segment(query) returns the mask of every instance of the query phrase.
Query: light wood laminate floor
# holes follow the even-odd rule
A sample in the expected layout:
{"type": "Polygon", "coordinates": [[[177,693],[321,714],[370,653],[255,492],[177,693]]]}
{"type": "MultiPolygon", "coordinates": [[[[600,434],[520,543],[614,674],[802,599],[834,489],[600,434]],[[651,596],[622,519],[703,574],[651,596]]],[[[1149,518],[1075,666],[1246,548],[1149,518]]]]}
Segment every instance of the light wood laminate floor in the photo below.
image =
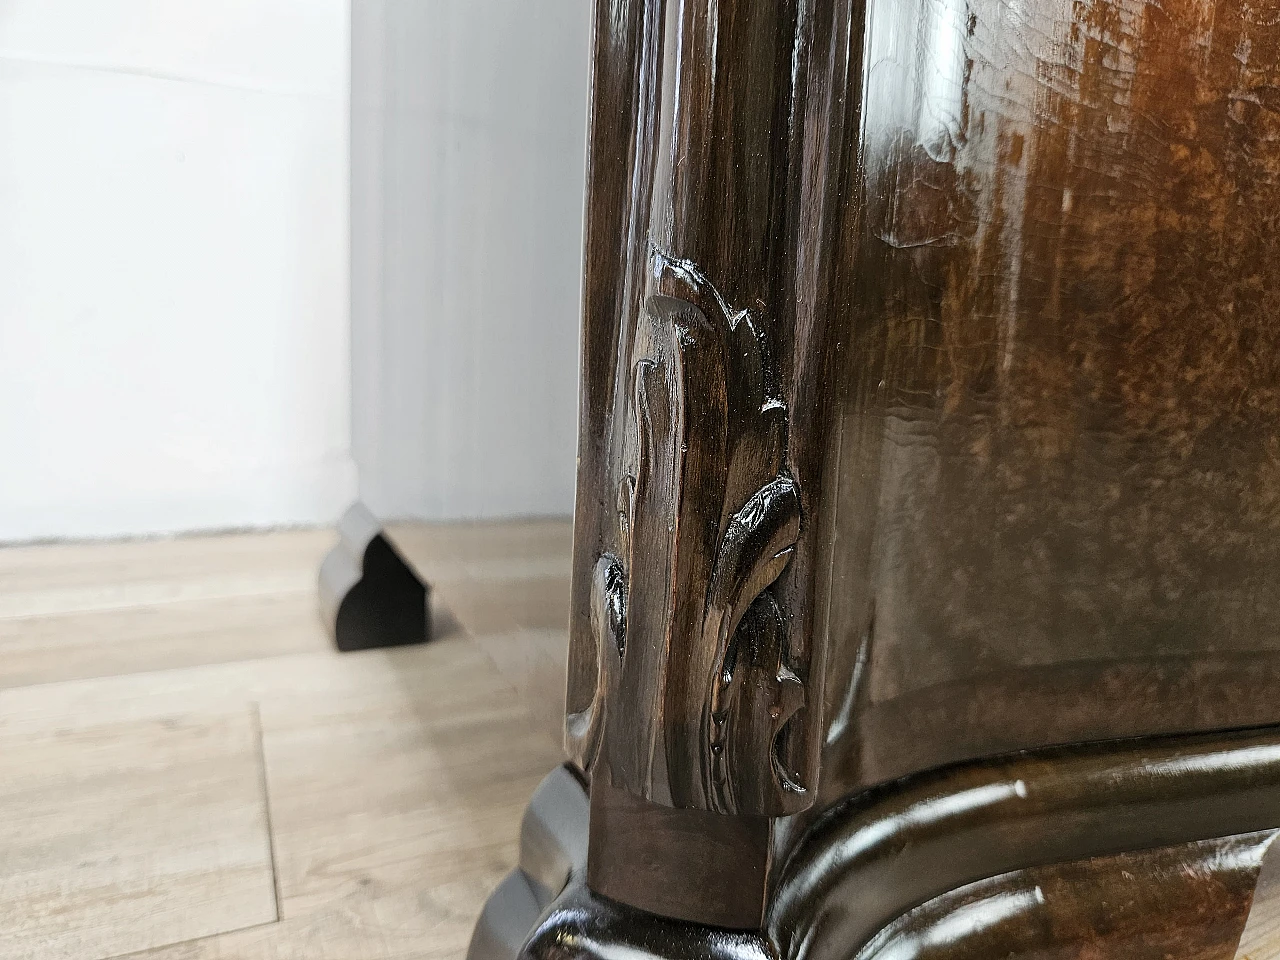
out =
{"type": "Polygon", "coordinates": [[[567,618],[570,524],[549,522],[396,527],[397,542],[434,585],[433,603],[442,636],[426,646],[340,655],[332,652],[316,616],[315,576],[332,533],[302,531],[104,544],[0,548],[0,960],[263,958],[461,958],[483,898],[515,861],[519,815],[539,779],[560,759],[558,698],[567,618]]]}

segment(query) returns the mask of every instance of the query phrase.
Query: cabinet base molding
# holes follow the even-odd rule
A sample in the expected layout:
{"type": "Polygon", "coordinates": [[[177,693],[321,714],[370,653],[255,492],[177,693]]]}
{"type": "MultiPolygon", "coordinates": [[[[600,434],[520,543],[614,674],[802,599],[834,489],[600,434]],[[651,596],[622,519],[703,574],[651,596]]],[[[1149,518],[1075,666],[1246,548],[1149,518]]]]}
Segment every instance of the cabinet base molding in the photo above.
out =
{"type": "Polygon", "coordinates": [[[512,960],[519,955],[543,912],[574,883],[580,885],[585,877],[588,840],[589,801],[586,788],[576,770],[567,764],[549,772],[535,791],[521,821],[519,864],[500,884],[487,901],[476,924],[468,951],[468,960],[512,960]]]}
{"type": "Polygon", "coordinates": [[[432,637],[428,587],[386,537],[377,518],[359,501],[344,513],[338,524],[339,541],[322,562],[319,575],[319,592],[321,616],[338,650],[349,651],[424,643],[432,637]]]}
{"type": "Polygon", "coordinates": [[[716,958],[798,960],[967,960],[990,956],[1224,960],[1260,960],[1280,954],[1280,853],[1272,852],[1280,827],[1280,728],[1211,735],[1137,740],[1043,750],[933,771],[867,791],[819,815],[791,849],[774,851],[781,861],[760,930],[736,930],[664,917],[601,895],[589,888],[587,871],[590,803],[583,783],[570,766],[553,771],[535,793],[523,822],[520,865],[488,900],[472,941],[468,960],[571,960],[716,958]]]}

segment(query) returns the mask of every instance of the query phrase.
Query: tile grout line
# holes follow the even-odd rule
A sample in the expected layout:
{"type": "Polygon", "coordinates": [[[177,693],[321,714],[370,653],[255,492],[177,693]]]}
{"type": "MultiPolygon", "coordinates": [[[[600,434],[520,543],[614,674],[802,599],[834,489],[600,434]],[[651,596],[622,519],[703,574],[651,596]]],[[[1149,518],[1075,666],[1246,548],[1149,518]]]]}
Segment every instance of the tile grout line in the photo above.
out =
{"type": "Polygon", "coordinates": [[[281,922],[283,918],[280,876],[277,861],[276,840],[273,826],[265,756],[265,749],[263,727],[259,702],[253,701],[250,706],[257,739],[260,786],[262,792],[264,817],[268,842],[268,851],[271,870],[275,904],[276,922],[281,922]]]}

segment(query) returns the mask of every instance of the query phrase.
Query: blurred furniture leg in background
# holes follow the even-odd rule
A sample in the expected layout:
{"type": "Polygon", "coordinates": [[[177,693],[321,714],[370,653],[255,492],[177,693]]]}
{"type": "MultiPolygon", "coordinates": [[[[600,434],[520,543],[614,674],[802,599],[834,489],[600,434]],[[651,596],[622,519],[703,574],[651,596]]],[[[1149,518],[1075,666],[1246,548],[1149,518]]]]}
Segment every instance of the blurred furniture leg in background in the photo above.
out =
{"type": "Polygon", "coordinates": [[[432,637],[428,587],[395,547],[373,514],[358,501],[342,517],[338,526],[339,542],[325,558],[319,573],[319,593],[322,618],[338,649],[344,651],[378,648],[425,642],[432,637]]]}
{"type": "Polygon", "coordinates": [[[555,772],[531,804],[520,867],[481,916],[471,957],[753,956],[839,960],[872,954],[1232,958],[1245,932],[1270,930],[1270,843],[1280,823],[1280,429],[1280,112],[1280,2],[1031,1],[1015,13],[999,0],[599,0],[594,26],[578,471],[566,719],[570,770],[555,772]]]}

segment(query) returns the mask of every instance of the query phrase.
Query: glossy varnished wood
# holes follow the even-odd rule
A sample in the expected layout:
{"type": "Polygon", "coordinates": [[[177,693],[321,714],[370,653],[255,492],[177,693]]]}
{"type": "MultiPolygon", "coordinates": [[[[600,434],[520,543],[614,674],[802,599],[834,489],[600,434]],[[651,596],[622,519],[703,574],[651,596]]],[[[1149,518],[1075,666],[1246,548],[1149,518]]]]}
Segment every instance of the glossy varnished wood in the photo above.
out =
{"type": "Polygon", "coordinates": [[[657,915],[726,928],[750,929],[759,927],[764,919],[772,837],[771,824],[765,817],[728,816],[711,811],[677,810],[645,800],[627,791],[596,779],[591,786],[590,857],[586,879],[594,891],[657,915]]]}
{"type": "Polygon", "coordinates": [[[824,960],[851,957],[889,923],[915,906],[972,882],[1029,867],[1183,843],[1280,827],[1280,728],[1253,731],[1065,747],[966,764],[925,773],[857,795],[828,811],[801,839],[794,854],[778,872],[769,907],[768,929],[783,956],[804,956],[824,960]]]}
{"type": "Polygon", "coordinates": [[[1275,831],[1265,832],[1025,869],[963,887],[922,905],[889,924],[858,954],[860,960],[891,957],[897,960],[985,960],[989,958],[1088,958],[1102,956],[1115,960],[1234,960],[1246,923],[1257,922],[1275,906],[1258,900],[1260,873],[1274,856],[1275,831]]]}
{"type": "Polygon", "coordinates": [[[790,813],[911,772],[951,761],[1055,743],[1275,722],[1277,515],[1273,464],[1277,368],[1273,213],[1280,184],[1280,128],[1270,107],[1277,18],[1239,0],[1147,7],[1120,0],[1034,4],[1010,15],[1002,3],[679,3],[605,3],[598,12],[588,236],[582,449],[569,700],[572,746],[585,769],[602,756],[611,782],[657,804],[743,813],[790,813]],[[793,545],[761,534],[750,586],[716,635],[709,612],[680,598],[706,596],[737,515],[773,479],[793,486],[799,507],[793,545]],[[764,365],[693,367],[679,338],[655,353],[654,336],[727,337],[737,317],[752,325],[764,365]],[[782,453],[730,398],[756,378],[785,423],[782,453]],[[749,437],[738,485],[707,449],[706,434],[749,437]],[[760,699],[727,699],[717,687],[736,665],[755,677],[760,699]],[[648,502],[637,493],[646,468],[666,477],[648,502]],[[725,729],[755,742],[729,759],[725,729]],[[636,395],[652,367],[667,393],[636,395]],[[623,635],[637,636],[629,667],[623,635]],[[620,687],[604,660],[614,650],[620,687]],[[618,744],[600,753],[599,730],[618,744]]]}
{"type": "Polygon", "coordinates": [[[1280,196],[1280,123],[1274,97],[1280,64],[1280,6],[1248,0],[1148,4],[1118,0],[1022,4],[871,0],[865,10],[860,124],[835,301],[840,305],[840,439],[832,451],[840,509],[831,553],[827,737],[821,777],[823,799],[943,762],[1040,744],[1276,722],[1279,519],[1275,450],[1280,449],[1280,279],[1275,214],[1280,196]]]}
{"type": "Polygon", "coordinates": [[[816,354],[796,351],[797,315],[812,297],[795,295],[796,245],[802,199],[814,189],[801,174],[807,151],[793,109],[796,9],[789,3],[671,4],[601,4],[597,12],[591,175],[588,201],[582,440],[569,697],[569,746],[581,767],[601,765],[613,783],[655,803],[679,808],[775,816],[808,807],[816,766],[821,674],[812,671],[810,557],[797,542],[817,470],[809,451],[831,421],[822,404],[791,407],[792,383],[820,384],[823,379],[796,375],[816,354]]]}
{"type": "MultiPolygon", "coordinates": [[[[836,417],[825,372],[836,357],[826,333],[825,284],[834,246],[823,242],[837,213],[829,182],[832,119],[846,110],[848,32],[829,21],[833,11],[786,3],[621,3],[597,5],[584,310],[583,395],[568,702],[570,752],[594,780],[676,813],[660,816],[673,836],[698,829],[702,811],[748,818],[724,830],[745,840],[739,853],[754,860],[772,832],[764,818],[802,811],[813,802],[818,771],[823,671],[815,619],[824,538],[813,534],[831,523],[822,500],[825,449],[836,417]]],[[[633,847],[611,850],[612,831],[595,831],[592,884],[630,899],[639,892],[624,866],[633,847]]],[[[736,923],[758,922],[764,888],[741,883],[736,923]]],[[[732,871],[730,855],[716,869],[732,871]]]]}
{"type": "MultiPolygon", "coordinates": [[[[1276,831],[1263,832],[1030,868],[971,884],[929,901],[893,921],[862,948],[827,953],[796,944],[794,952],[781,954],[768,938],[757,932],[733,931],[652,916],[597,897],[573,879],[544,916],[538,918],[520,956],[561,960],[605,960],[622,952],[638,960],[701,958],[708,960],[776,960],[780,957],[838,956],[854,960],[881,958],[901,960],[976,960],[998,956],[1010,960],[1095,960],[1101,956],[1118,960],[1258,960],[1275,941],[1245,941],[1253,927],[1277,925],[1276,902],[1266,897],[1266,873],[1274,867],[1276,831]]],[[[472,952],[474,960],[491,956],[472,952]]]]}
{"type": "MultiPolygon", "coordinates": [[[[584,293],[583,378],[566,743],[595,792],[588,878],[594,891],[657,914],[744,927],[769,919],[779,943],[800,935],[787,900],[792,867],[841,810],[924,772],[1030,749],[1277,725],[1280,672],[1280,256],[1280,5],[1274,0],[1030,0],[721,0],[600,0],[596,7],[584,293]],[[735,882],[734,863],[751,863],[750,882],[735,882]]],[[[878,866],[851,864],[845,887],[827,857],[808,906],[845,917],[878,866]]],[[[1241,831],[1231,813],[1251,789],[1221,769],[1198,839],[1241,831]]],[[[1069,837],[1059,860],[1100,853],[1088,837],[1043,820],[1023,842],[1069,837]]],[[[1104,792],[1093,822],[1099,836],[1124,835],[1132,810],[1104,792]]],[[[945,875],[918,861],[911,869],[955,886],[990,874],[945,875]]],[[[874,911],[862,939],[892,917],[874,911]]]]}

